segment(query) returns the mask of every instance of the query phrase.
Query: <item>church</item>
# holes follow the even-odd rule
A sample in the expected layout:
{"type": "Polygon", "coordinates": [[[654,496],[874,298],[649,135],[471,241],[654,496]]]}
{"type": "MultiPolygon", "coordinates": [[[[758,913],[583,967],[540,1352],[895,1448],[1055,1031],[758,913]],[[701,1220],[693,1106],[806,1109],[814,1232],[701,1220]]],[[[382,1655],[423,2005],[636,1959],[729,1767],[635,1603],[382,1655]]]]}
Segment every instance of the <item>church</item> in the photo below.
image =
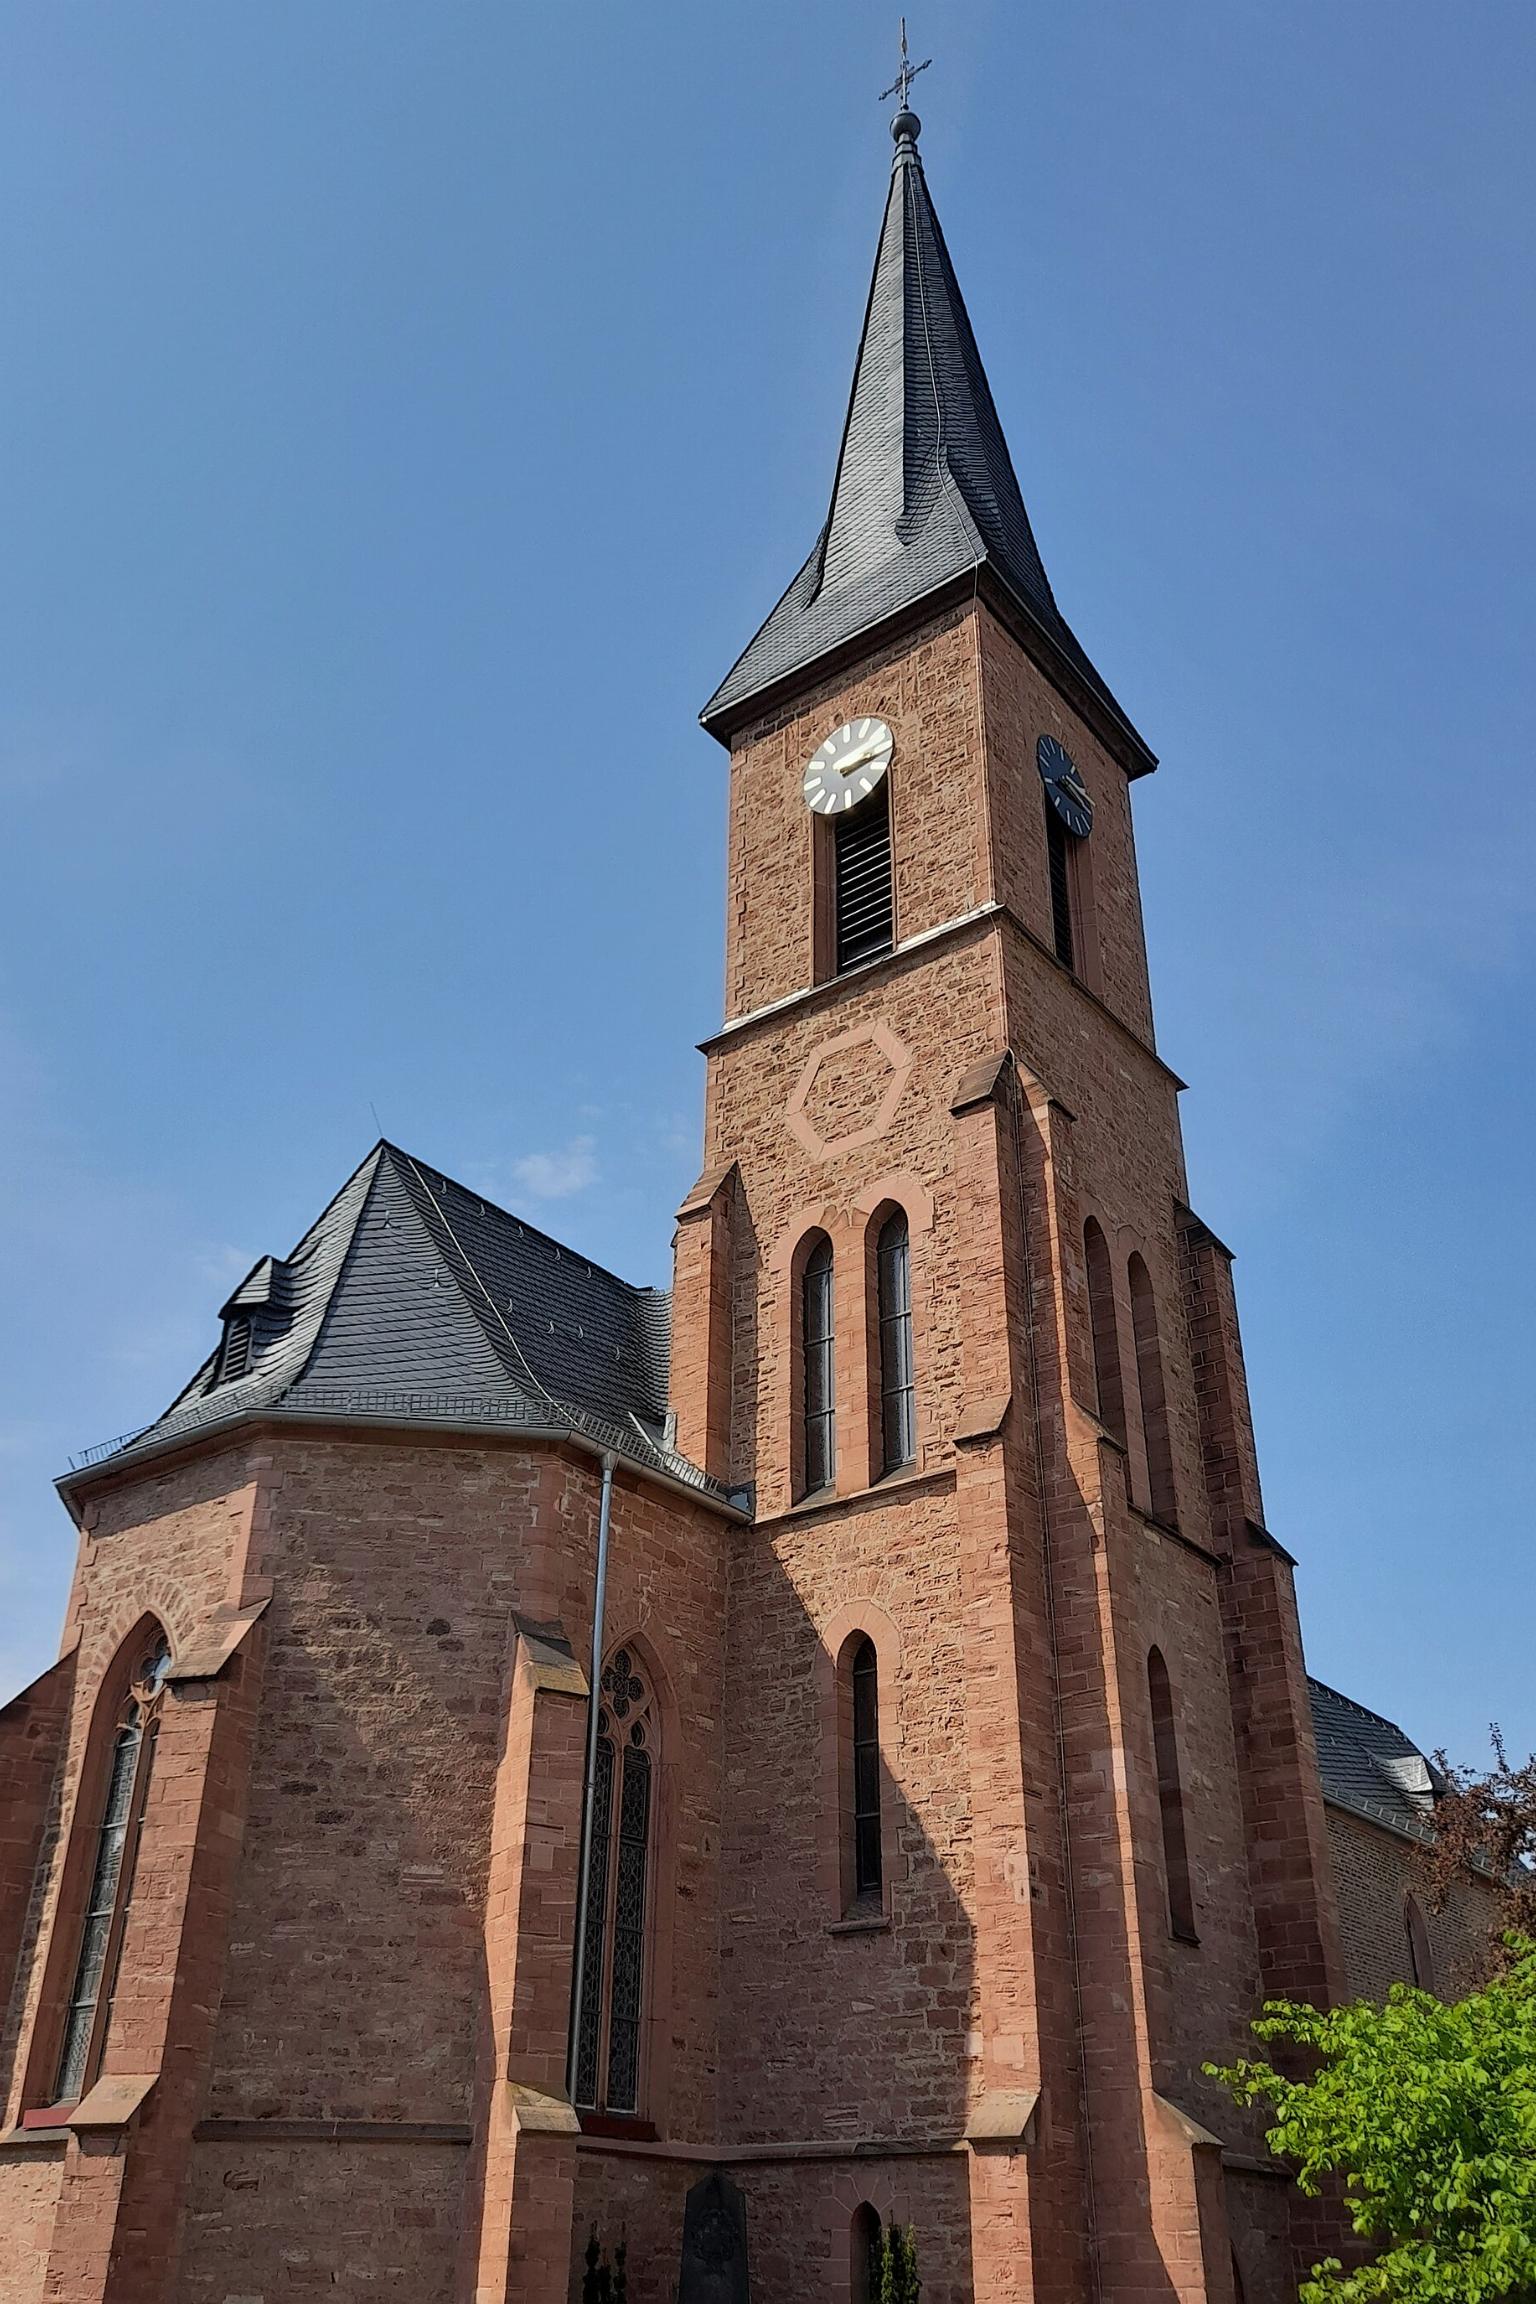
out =
{"type": "Polygon", "coordinates": [[[590,2256],[623,2263],[632,2304],[859,2304],[881,2224],[910,2226],[926,2304],[1282,2304],[1331,2234],[1202,2067],[1239,2053],[1264,1995],[1332,2001],[1454,1959],[1410,1887],[1435,1771],[1393,1724],[1306,1678],[1289,1553],[1264,1520],[1228,1250],[1188,1203],[1174,1075],[1155,1047],[1132,826],[1133,789],[1157,761],[1055,601],[927,183],[906,89],[828,514],[811,554],[701,715],[730,763],[723,1020],[709,1042],[701,1173],[677,1213],[671,1292],[634,1287],[390,1141],[376,1144],[288,1253],[264,1256],[210,1323],[211,1351],[164,1414],[59,1482],[80,1546],[58,1661],[0,1713],[0,2304],[265,2304],[321,2296],[431,2304],[567,2304],[590,2256]]]}

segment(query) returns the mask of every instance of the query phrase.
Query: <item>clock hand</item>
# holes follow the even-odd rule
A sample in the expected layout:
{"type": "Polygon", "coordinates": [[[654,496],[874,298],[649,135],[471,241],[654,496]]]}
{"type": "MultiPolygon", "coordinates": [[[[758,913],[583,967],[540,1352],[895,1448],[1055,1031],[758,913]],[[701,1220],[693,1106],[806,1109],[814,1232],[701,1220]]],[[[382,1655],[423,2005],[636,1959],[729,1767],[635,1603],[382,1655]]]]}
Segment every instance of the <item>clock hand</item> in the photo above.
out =
{"type": "Polygon", "coordinates": [[[875,757],[885,749],[886,739],[882,738],[869,740],[837,762],[839,772],[846,775],[875,757]]]}

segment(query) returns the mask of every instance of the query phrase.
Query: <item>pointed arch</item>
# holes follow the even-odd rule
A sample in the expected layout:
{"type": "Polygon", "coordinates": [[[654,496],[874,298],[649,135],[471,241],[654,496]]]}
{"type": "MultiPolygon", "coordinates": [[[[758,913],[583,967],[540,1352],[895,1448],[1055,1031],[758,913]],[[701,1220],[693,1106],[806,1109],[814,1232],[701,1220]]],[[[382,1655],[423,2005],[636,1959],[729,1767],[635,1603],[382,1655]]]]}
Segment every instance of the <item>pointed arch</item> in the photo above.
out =
{"type": "Polygon", "coordinates": [[[1097,1219],[1090,1215],[1084,1225],[1084,1251],[1096,1392],[1096,1408],[1100,1421],[1122,1447],[1126,1445],[1127,1433],[1118,1326],[1114,1295],[1113,1271],[1106,1237],[1097,1219]]]}
{"type": "Polygon", "coordinates": [[[1148,1656],[1147,1671],[1162,1838],[1169,1927],[1173,1937],[1192,1943],[1198,1941],[1183,1805],[1174,1696],[1168,1670],[1160,1649],[1154,1646],[1148,1656]]]}
{"type": "Polygon", "coordinates": [[[664,1704],[661,1677],[641,1640],[630,1636],[612,1647],[600,1677],[598,1734],[592,1796],[592,1841],[583,1924],[585,1947],[581,2004],[576,2017],[575,2099],[581,2109],[633,2117],[639,2114],[646,2077],[645,2042],[654,1968],[664,1704]]]}
{"type": "Polygon", "coordinates": [[[1405,1896],[1403,1914],[1408,1950],[1411,1981],[1421,1990],[1432,1993],[1438,1990],[1434,1957],[1426,1917],[1417,1897],[1410,1892],[1405,1896]]]}
{"type": "Polygon", "coordinates": [[[1139,1252],[1133,1252],[1128,1260],[1127,1275],[1131,1304],[1138,1391],[1147,1470],[1149,1507],[1154,1517],[1176,1525],[1177,1503],[1155,1295],[1147,1265],[1139,1252]]]}
{"type": "Polygon", "coordinates": [[[849,2228],[850,2252],[849,2292],[851,2304],[877,2304],[878,2256],[882,2235],[882,2221],[879,2212],[869,2200],[863,2200],[854,2211],[849,2228]]]}
{"type": "Polygon", "coordinates": [[[125,1638],[104,1675],[88,1735],[60,1910],[71,1915],[57,1944],[51,1982],[59,1995],[51,2066],[37,2076],[50,2101],[61,2106],[79,2102],[98,2076],[107,2044],[145,1826],[153,1764],[174,1650],[160,1618],[146,1613],[125,1638]]]}

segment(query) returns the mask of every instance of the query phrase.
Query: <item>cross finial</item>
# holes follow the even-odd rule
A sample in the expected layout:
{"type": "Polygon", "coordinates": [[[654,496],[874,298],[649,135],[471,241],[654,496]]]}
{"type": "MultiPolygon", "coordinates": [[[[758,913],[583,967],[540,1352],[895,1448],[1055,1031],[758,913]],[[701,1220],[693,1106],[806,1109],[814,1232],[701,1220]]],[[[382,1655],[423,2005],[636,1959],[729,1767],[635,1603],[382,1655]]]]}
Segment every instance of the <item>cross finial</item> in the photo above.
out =
{"type": "Polygon", "coordinates": [[[881,102],[897,96],[899,112],[904,113],[909,110],[909,93],[912,80],[932,62],[931,57],[916,65],[910,64],[905,17],[901,16],[900,23],[901,66],[896,79],[881,95],[881,102]]]}

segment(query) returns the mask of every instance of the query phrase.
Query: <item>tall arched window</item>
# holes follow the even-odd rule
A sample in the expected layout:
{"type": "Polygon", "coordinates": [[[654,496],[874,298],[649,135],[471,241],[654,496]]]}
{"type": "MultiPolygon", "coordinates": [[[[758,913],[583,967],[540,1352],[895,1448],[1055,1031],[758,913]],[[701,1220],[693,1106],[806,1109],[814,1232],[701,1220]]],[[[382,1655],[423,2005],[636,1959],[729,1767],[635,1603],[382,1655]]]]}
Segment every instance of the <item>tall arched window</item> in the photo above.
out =
{"type": "Polygon", "coordinates": [[[855,2209],[850,2228],[850,2304],[878,2304],[879,2255],[882,2237],[881,2221],[878,2211],[866,2200],[855,2209]]]}
{"type": "Polygon", "coordinates": [[[1084,1249],[1090,1314],[1097,1410],[1101,1422],[1123,1448],[1127,1441],[1123,1386],[1111,1264],[1105,1236],[1098,1222],[1091,1215],[1084,1225],[1084,1249]]]}
{"type": "Polygon", "coordinates": [[[98,2076],[109,2027],[139,1849],[164,1690],[173,1657],[165,1635],[154,1627],[142,1643],[117,1722],[95,1841],[87,1903],[66,2016],[53,2100],[61,2105],[78,2102],[98,2076]]]}
{"type": "Polygon", "coordinates": [[[1167,1667],[1159,1650],[1154,1647],[1148,1656],[1148,1678],[1161,1823],[1170,1930],[1175,1937],[1191,1943],[1198,1942],[1185,1829],[1173,1697],[1167,1667]]]}
{"type": "Polygon", "coordinates": [[[833,1483],[836,1464],[834,1340],[834,1271],[832,1243],[825,1233],[816,1236],[803,1265],[801,1283],[802,1456],[800,1493],[813,1494],[833,1483]]]}
{"type": "Polygon", "coordinates": [[[1420,1989],[1432,1993],[1437,1990],[1434,1959],[1425,1916],[1416,1898],[1411,1893],[1405,1898],[1404,1919],[1408,1945],[1411,1980],[1420,1989]]]}
{"type": "Polygon", "coordinates": [[[584,1920],[585,1950],[576,2060],[576,2100],[580,2107],[618,2113],[636,2113],[640,2095],[651,1859],[657,1758],[657,1723],[653,1692],[632,1650],[620,1647],[602,1673],[593,1806],[592,1848],[584,1920]]]}
{"type": "Polygon", "coordinates": [[[1155,1516],[1172,1524],[1176,1519],[1177,1505],[1155,1299],[1147,1267],[1139,1253],[1132,1253],[1128,1266],[1128,1282],[1132,1308],[1137,1374],[1148,1477],[1150,1509],[1155,1516]]]}
{"type": "Polygon", "coordinates": [[[881,1401],[882,1467],[887,1472],[912,1464],[916,1459],[915,1392],[909,1230],[906,1214],[897,1209],[879,1232],[876,1251],[881,1401]]]}
{"type": "Polygon", "coordinates": [[[850,1651],[847,1664],[850,1705],[850,1727],[845,1882],[849,1906],[878,1902],[883,1890],[883,1871],[877,1653],[872,1639],[861,1634],[850,1651]]]}
{"type": "Polygon", "coordinates": [[[1074,850],[1078,844],[1066,827],[1047,793],[1044,801],[1049,887],[1051,906],[1053,945],[1057,958],[1069,969],[1076,969],[1075,912],[1073,881],[1074,850]]]}

